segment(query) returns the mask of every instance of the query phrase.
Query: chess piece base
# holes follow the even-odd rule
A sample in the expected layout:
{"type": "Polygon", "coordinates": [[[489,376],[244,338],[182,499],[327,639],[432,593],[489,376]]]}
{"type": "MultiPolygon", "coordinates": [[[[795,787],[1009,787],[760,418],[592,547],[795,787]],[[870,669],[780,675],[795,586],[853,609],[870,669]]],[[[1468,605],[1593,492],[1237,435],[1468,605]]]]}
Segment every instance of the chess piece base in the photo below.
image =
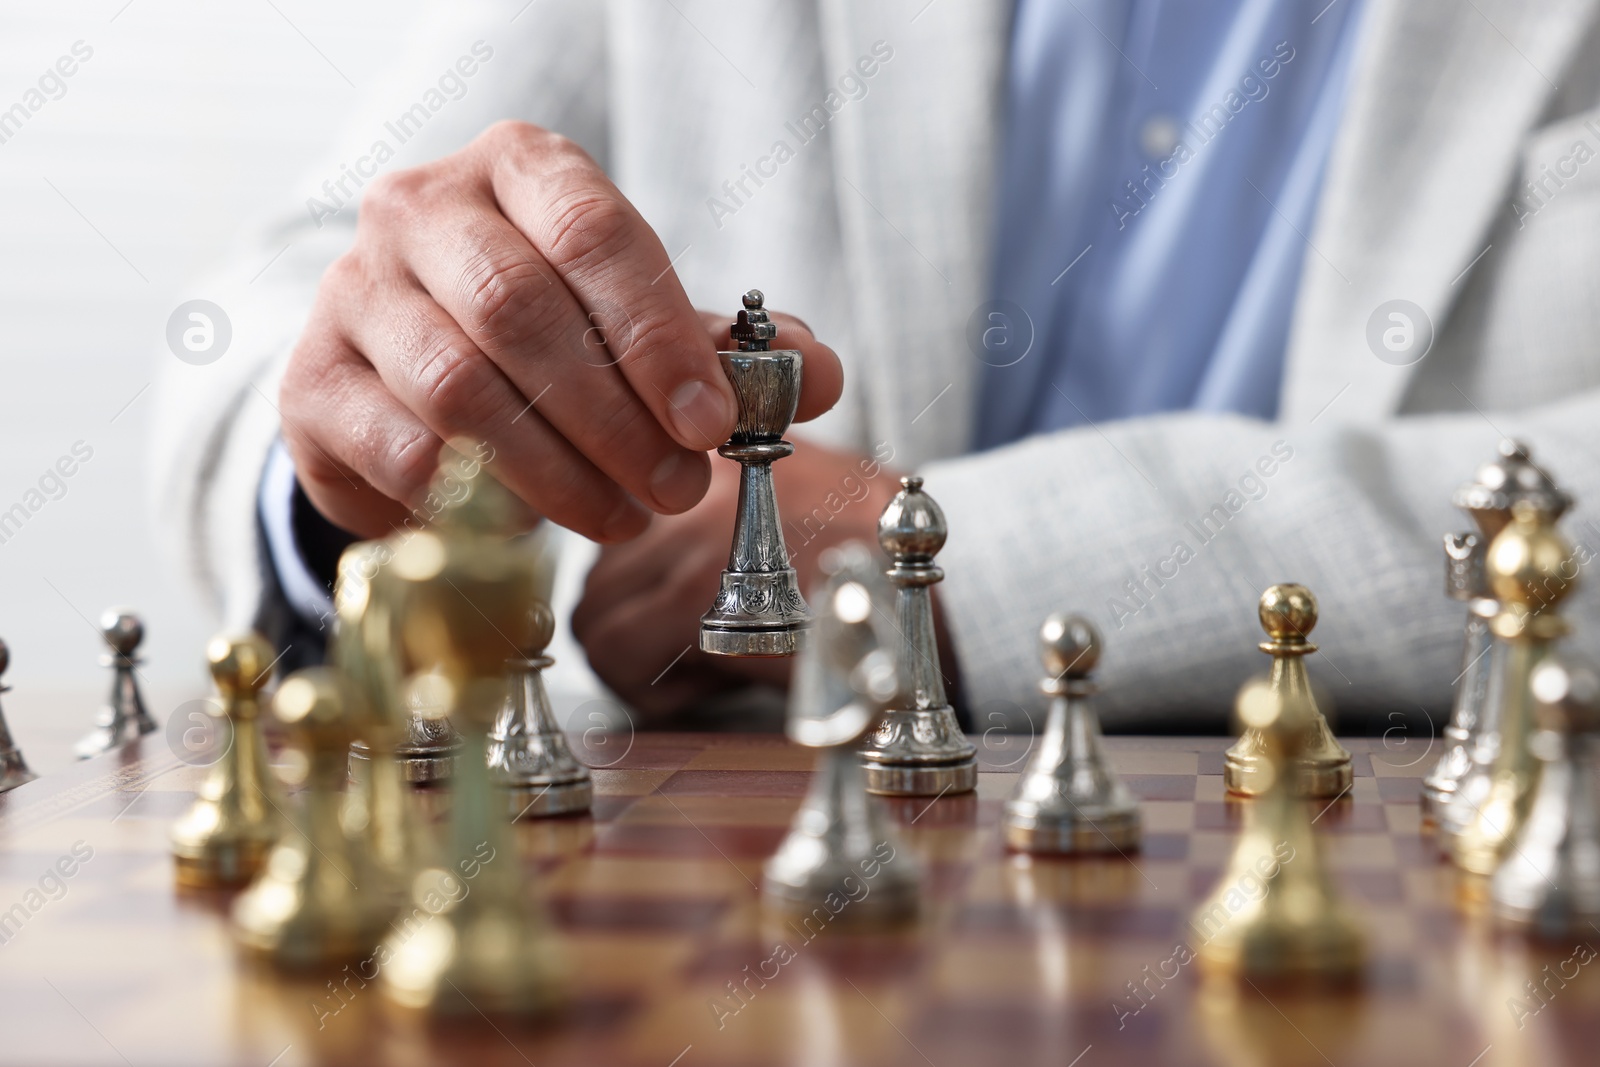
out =
{"type": "MultiPolygon", "coordinates": [[[[1299,766],[1296,795],[1307,799],[1331,799],[1339,796],[1351,788],[1353,783],[1353,767],[1348,759],[1333,763],[1303,763],[1299,766]]],[[[1267,787],[1261,782],[1261,760],[1238,760],[1230,753],[1225,760],[1224,783],[1226,791],[1233,794],[1250,797],[1261,795],[1267,787]]]]}
{"type": "Polygon", "coordinates": [[[939,764],[921,763],[916,764],[892,763],[863,758],[863,766],[867,791],[872,794],[891,796],[932,796],[973,791],[977,783],[977,764],[974,756],[959,761],[939,764]]]}
{"type": "Polygon", "coordinates": [[[507,794],[509,815],[514,820],[585,813],[591,809],[593,794],[592,780],[587,777],[542,785],[521,784],[504,787],[507,794]]]}
{"type": "Polygon", "coordinates": [[[1205,977],[1216,979],[1241,979],[1278,984],[1349,985],[1359,982],[1365,966],[1364,941],[1358,930],[1331,916],[1306,925],[1264,926],[1236,938],[1218,938],[1201,945],[1196,958],[1205,977]]]}
{"type": "Polygon", "coordinates": [[[1063,817],[1019,819],[1007,814],[1003,823],[1003,839],[1008,848],[1015,851],[1043,854],[1093,854],[1130,851],[1139,848],[1141,837],[1141,821],[1138,811],[1103,814],[1098,820],[1070,815],[1063,817]]]}
{"type": "MultiPolygon", "coordinates": [[[[409,752],[403,749],[396,752],[395,758],[400,767],[403,780],[411,784],[423,784],[449,780],[454,772],[454,762],[460,747],[459,742],[446,748],[409,752]]],[[[370,751],[358,741],[351,746],[349,758],[349,774],[352,780],[361,781],[366,773],[365,766],[371,759],[370,751]]]]}
{"type": "Polygon", "coordinates": [[[245,840],[225,843],[212,842],[207,848],[194,852],[174,851],[175,880],[179,885],[191,888],[222,888],[240,886],[250,882],[262,870],[275,842],[264,840],[245,840]]]}
{"type": "Polygon", "coordinates": [[[38,778],[28,767],[20,751],[13,748],[0,754],[0,794],[38,778]]]}
{"type": "Polygon", "coordinates": [[[703,626],[700,632],[700,649],[710,654],[745,657],[784,657],[796,655],[804,646],[805,626],[770,630],[743,630],[716,628],[703,626]]]}
{"type": "Polygon", "coordinates": [[[828,917],[828,924],[850,929],[874,931],[914,922],[920,912],[920,896],[916,882],[890,882],[882,875],[877,883],[867,883],[871,890],[858,900],[846,897],[835,889],[823,894],[809,886],[799,886],[775,880],[769,876],[762,882],[762,905],[774,919],[786,919],[800,924],[820,910],[828,917]],[[824,902],[827,895],[848,901],[838,912],[833,912],[824,902]]]}

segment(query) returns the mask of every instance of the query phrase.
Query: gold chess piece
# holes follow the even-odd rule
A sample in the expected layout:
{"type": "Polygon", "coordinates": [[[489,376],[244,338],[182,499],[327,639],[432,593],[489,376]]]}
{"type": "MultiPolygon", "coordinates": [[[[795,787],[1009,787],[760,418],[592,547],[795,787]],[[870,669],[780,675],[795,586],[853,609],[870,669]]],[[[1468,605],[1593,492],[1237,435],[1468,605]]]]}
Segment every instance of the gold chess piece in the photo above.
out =
{"type": "Polygon", "coordinates": [[[449,835],[441,867],[425,870],[414,879],[413,921],[400,923],[380,947],[385,995],[401,1006],[449,1015],[503,1014],[523,1016],[541,1014],[559,1004],[564,973],[554,934],[534,898],[507,819],[505,794],[493,785],[487,761],[488,734],[506,699],[505,657],[527,647],[540,560],[507,538],[514,530],[515,500],[507,490],[480,466],[440,515],[434,529],[414,535],[400,547],[390,565],[397,581],[405,585],[406,612],[399,629],[410,661],[424,669],[411,677],[412,688],[432,688],[430,700],[450,713],[463,742],[454,772],[449,835]]]}
{"type": "Polygon", "coordinates": [[[281,684],[273,700],[273,712],[284,727],[306,773],[302,806],[291,815],[292,831],[283,835],[270,854],[264,872],[236,902],[232,913],[239,942],[287,967],[302,968],[358,958],[374,950],[395,910],[371,881],[372,865],[363,834],[347,834],[340,818],[349,744],[355,732],[342,677],[330,668],[314,668],[296,673],[281,684]]]}
{"type": "Polygon", "coordinates": [[[213,765],[190,810],[175,823],[171,835],[177,882],[192,887],[230,886],[244,884],[256,876],[283,829],[281,795],[269,770],[265,743],[260,724],[260,692],[271,678],[272,647],[258,634],[235,638],[215,637],[206,648],[213,680],[222,699],[219,720],[229,735],[225,749],[213,765]]]}
{"type": "MultiPolygon", "coordinates": [[[[1302,727],[1307,735],[1295,747],[1299,763],[1296,786],[1304,797],[1336,798],[1352,787],[1353,776],[1352,757],[1334,737],[1313,696],[1303,658],[1318,649],[1307,638],[1319,619],[1316,597],[1303,585],[1290,583],[1271,586],[1261,596],[1258,609],[1260,624],[1270,639],[1259,644],[1261,650],[1274,657],[1268,682],[1292,707],[1306,709],[1302,727]]],[[[1229,792],[1246,796],[1258,796],[1270,786],[1270,777],[1262,777],[1269,759],[1262,733],[1247,724],[1239,740],[1225,754],[1224,783],[1229,792]]]]}
{"type": "Polygon", "coordinates": [[[374,866],[373,878],[381,883],[381,891],[397,901],[408,896],[411,878],[429,850],[427,823],[409,810],[405,776],[396,750],[406,737],[407,710],[402,703],[399,644],[395,621],[398,609],[391,579],[385,572],[391,550],[386,542],[370,541],[350,545],[340,557],[334,597],[338,627],[328,657],[348,681],[347,699],[354,736],[349,763],[352,786],[342,813],[347,832],[364,832],[374,866]]]}
{"type": "Polygon", "coordinates": [[[1324,871],[1300,777],[1306,773],[1305,748],[1316,733],[1307,727],[1317,714],[1308,689],[1260,679],[1245,684],[1235,707],[1244,727],[1259,739],[1261,756],[1251,782],[1258,787],[1256,802],[1247,810],[1247,821],[1222,880],[1192,918],[1191,927],[1201,939],[1196,954],[1204,971],[1214,975],[1276,981],[1346,981],[1357,977],[1364,964],[1364,935],[1341,903],[1324,871]]]}
{"type": "Polygon", "coordinates": [[[1529,746],[1542,765],[1526,821],[1493,876],[1489,889],[1494,912],[1499,921],[1550,938],[1569,938],[1590,932],[1600,920],[1600,765],[1596,743],[1600,738],[1600,677],[1587,667],[1573,667],[1552,658],[1541,665],[1531,678],[1531,688],[1538,703],[1535,716],[1539,729],[1529,746]]]}
{"type": "Polygon", "coordinates": [[[1141,827],[1139,804],[1110,767],[1102,750],[1099,722],[1090,698],[1097,689],[1090,676],[1100,657],[1101,636],[1091,622],[1081,616],[1056,613],[1046,619],[1040,630],[1041,653],[1047,675],[1039,687],[1052,701],[1043,738],[1002,810],[1004,841],[1014,850],[1043,853],[1087,853],[1129,850],[1139,846],[1141,827]]]}
{"type": "Polygon", "coordinates": [[[1554,642],[1569,631],[1567,624],[1554,610],[1571,590],[1579,570],[1572,545],[1555,526],[1556,512],[1536,501],[1524,499],[1514,503],[1512,521],[1491,541],[1485,566],[1498,609],[1489,624],[1496,644],[1490,699],[1498,713],[1499,748],[1490,770],[1487,790],[1463,829],[1449,840],[1455,864],[1473,875],[1492,876],[1508,846],[1526,819],[1541,767],[1532,749],[1535,699],[1531,683],[1535,672],[1550,654],[1554,642]]]}
{"type": "MultiPolygon", "coordinates": [[[[38,778],[27,766],[22,753],[13,740],[2,711],[0,714],[0,794],[38,778]]],[[[0,676],[9,667],[9,647],[0,640],[0,676]]],[[[9,686],[0,685],[0,694],[10,690],[9,686]]]]}
{"type": "Polygon", "coordinates": [[[1501,608],[1490,585],[1485,563],[1489,545],[1512,521],[1514,505],[1525,500],[1547,510],[1555,522],[1572,506],[1573,499],[1547,472],[1533,461],[1528,446],[1506,438],[1499,443],[1497,459],[1479,468],[1475,480],[1458,488],[1451,501],[1471,516],[1478,531],[1468,552],[1461,552],[1459,543],[1450,570],[1447,585],[1454,595],[1470,595],[1462,673],[1457,682],[1457,700],[1451,726],[1444,731],[1446,751],[1439,767],[1424,785],[1424,816],[1434,815],[1443,851],[1449,852],[1451,838],[1458,836],[1473,819],[1488,794],[1494,766],[1503,743],[1497,682],[1504,670],[1505,645],[1495,641],[1489,624],[1501,608]]]}

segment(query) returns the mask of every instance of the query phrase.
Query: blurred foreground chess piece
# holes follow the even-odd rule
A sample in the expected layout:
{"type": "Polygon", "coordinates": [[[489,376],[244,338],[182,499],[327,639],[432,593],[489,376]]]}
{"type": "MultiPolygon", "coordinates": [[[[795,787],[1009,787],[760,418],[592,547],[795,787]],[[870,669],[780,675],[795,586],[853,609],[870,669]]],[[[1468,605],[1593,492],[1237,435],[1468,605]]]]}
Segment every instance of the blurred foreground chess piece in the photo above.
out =
{"type": "Polygon", "coordinates": [[[1100,656],[1101,635],[1089,620],[1077,615],[1051,614],[1040,628],[1040,646],[1046,673],[1040,689],[1052,699],[1044,736],[1003,808],[1002,823],[1005,842],[1011,849],[1039,853],[1088,853],[1130,850],[1139,847],[1141,824],[1139,804],[1112,770],[1102,752],[1100,726],[1090,698],[1097,688],[1090,678],[1100,656]]]}
{"type": "Polygon", "coordinates": [[[392,580],[384,571],[391,549],[385,541],[367,541],[349,545],[339,560],[334,596],[337,626],[328,657],[346,679],[346,698],[353,736],[349,761],[351,785],[344,819],[364,828],[374,866],[374,879],[382,883],[380,891],[397,901],[408,895],[411,876],[428,850],[426,821],[409,815],[404,773],[396,751],[405,734],[407,714],[401,695],[400,654],[392,580]]]}
{"type": "Polygon", "coordinates": [[[1573,667],[1550,658],[1534,672],[1530,686],[1538,704],[1532,750],[1542,765],[1527,819],[1493,876],[1490,891],[1494,912],[1500,920],[1547,938],[1567,939],[1591,933],[1600,920],[1600,767],[1596,742],[1600,734],[1600,678],[1588,667],[1573,667]]]}
{"type": "Polygon", "coordinates": [[[943,571],[932,562],[947,539],[946,517],[935,501],[923,491],[922,477],[902,478],[902,489],[882,512],[878,527],[880,545],[893,564],[885,573],[895,588],[895,619],[899,633],[896,670],[901,692],[861,750],[869,792],[887,795],[940,795],[973,791],[977,782],[976,747],[967,740],[947,699],[934,628],[931,586],[943,579],[943,571]]]}
{"type": "Polygon", "coordinates": [[[378,950],[387,961],[381,977],[386,995],[401,1006],[447,1015],[501,1014],[523,1016],[545,1013],[560,1002],[564,975],[554,935],[535,898],[507,819],[505,794],[492,784],[487,758],[488,733],[506,701],[505,658],[531,645],[531,611],[540,582],[539,561],[513,540],[516,500],[481,464],[439,516],[433,529],[416,534],[399,547],[390,565],[396,581],[403,584],[406,609],[400,628],[408,661],[417,667],[408,688],[432,690],[423,703],[451,714],[463,743],[452,778],[449,837],[440,867],[422,871],[414,881],[413,915],[421,915],[421,923],[397,927],[378,950]]]}
{"type": "Polygon", "coordinates": [[[374,950],[394,913],[393,900],[372,883],[373,869],[364,833],[347,834],[341,820],[349,745],[354,728],[342,677],[330,668],[314,668],[292,675],[280,685],[273,700],[273,712],[285,729],[296,759],[289,765],[304,773],[306,787],[298,805],[291,805],[292,831],[283,835],[269,856],[263,873],[236,901],[232,912],[239,943],[287,968],[302,969],[359,958],[374,950]]]}
{"type": "Polygon", "coordinates": [[[812,638],[798,660],[789,704],[787,732],[791,740],[818,752],[811,785],[781,846],[765,865],[762,890],[765,903],[778,914],[798,916],[808,930],[814,922],[876,928],[915,916],[921,875],[915,861],[896,838],[890,819],[867,792],[856,745],[875,726],[898,691],[892,633],[883,635],[882,617],[874,604],[874,586],[881,584],[870,551],[852,542],[835,551],[823,566],[830,573],[820,592],[812,590],[818,613],[812,638]]]}
{"type": "MultiPolygon", "coordinates": [[[[2,710],[0,710],[0,794],[38,778],[28,767],[22,754],[12,738],[2,710]]],[[[0,640],[0,677],[9,667],[9,647],[0,640]]],[[[9,691],[10,687],[0,683],[0,694],[9,691]]]]}
{"type": "Polygon", "coordinates": [[[1340,903],[1323,867],[1301,776],[1306,775],[1306,746],[1316,735],[1311,726],[1319,715],[1306,688],[1258,678],[1242,688],[1235,708],[1243,726],[1259,740],[1260,757],[1251,777],[1259,792],[1246,813],[1246,824],[1222,879],[1191,920],[1191,927],[1202,939],[1196,954],[1205,973],[1260,982],[1345,982],[1357,978],[1364,965],[1364,935],[1340,903]]]}
{"type": "Polygon", "coordinates": [[[110,650],[102,659],[102,664],[113,669],[112,688],[108,702],[97,715],[95,728],[75,745],[74,752],[79,759],[87,759],[118,747],[137,736],[154,732],[158,728],[147,712],[137,685],[136,668],[140,661],[135,652],[145,636],[141,620],[131,612],[113,609],[103,614],[100,621],[101,634],[110,650]]]}
{"type": "Polygon", "coordinates": [[[762,657],[795,655],[811,620],[784,542],[772,474],[772,462],[793,454],[794,446],[782,438],[797,409],[802,377],[802,354],[797,350],[770,350],[778,329],[763,308],[764,296],[759,290],[749,290],[730,333],[739,350],[718,354],[738,400],[738,420],[731,440],[717,449],[720,455],[741,463],[741,477],[731,553],[714,606],[701,619],[700,648],[706,652],[720,655],[762,657]]]}
{"type": "MultiPolygon", "coordinates": [[[[1352,756],[1336,741],[1312,693],[1303,658],[1318,649],[1307,638],[1318,622],[1318,604],[1312,592],[1300,584],[1271,585],[1261,596],[1258,608],[1259,622],[1271,640],[1259,643],[1259,648],[1274,658],[1268,682],[1294,710],[1307,735],[1293,746],[1298,764],[1295,782],[1303,797],[1336,798],[1351,788],[1353,779],[1352,756]]],[[[1225,754],[1224,781],[1228,792],[1248,796],[1259,795],[1272,785],[1271,775],[1262,775],[1270,761],[1263,734],[1247,723],[1241,737],[1225,754]]]]}
{"type": "Polygon", "coordinates": [[[1487,576],[1500,608],[1490,622],[1495,644],[1490,697],[1500,738],[1481,801],[1475,801],[1472,817],[1449,842],[1457,866],[1474,875],[1491,876],[1526,819],[1541,767],[1530,746],[1535,722],[1532,677],[1569,626],[1554,610],[1571,591],[1579,572],[1574,547],[1555,526],[1557,511],[1526,497],[1513,504],[1511,522],[1490,543],[1486,562],[1487,576]]]}
{"type": "Polygon", "coordinates": [[[573,756],[564,733],[556,723],[542,676],[555,661],[544,653],[554,635],[555,618],[546,601],[540,600],[532,609],[529,627],[530,642],[520,655],[505,660],[509,693],[489,735],[488,763],[493,781],[507,791],[512,819],[580,813],[590,810],[593,792],[591,771],[573,756]]]}
{"type": "MultiPolygon", "coordinates": [[[[1501,608],[1485,568],[1481,581],[1482,596],[1470,602],[1470,613],[1482,620],[1475,624],[1469,616],[1467,641],[1476,647],[1476,663],[1460,680],[1457,701],[1476,711],[1475,722],[1462,725],[1469,733],[1466,764],[1448,789],[1436,782],[1438,804],[1432,808],[1444,850],[1473,821],[1487,796],[1502,743],[1500,699],[1494,681],[1503,674],[1508,646],[1493,640],[1490,623],[1501,608]]],[[[1572,500],[1543,469],[1533,464],[1527,447],[1509,439],[1500,441],[1498,459],[1480,468],[1475,481],[1457,489],[1452,501],[1472,517],[1479,530],[1480,551],[1486,561],[1490,544],[1512,522],[1514,506],[1521,500],[1549,514],[1554,523],[1571,507],[1572,500]]]]}
{"type": "Polygon", "coordinates": [[[174,824],[171,835],[177,882],[184,886],[201,887],[242,885],[256,876],[283,829],[282,798],[270,771],[260,720],[260,693],[270,679],[273,654],[271,646],[257,633],[238,638],[216,637],[206,646],[210,669],[221,699],[218,727],[227,733],[222,753],[211,768],[190,809],[174,824]]]}

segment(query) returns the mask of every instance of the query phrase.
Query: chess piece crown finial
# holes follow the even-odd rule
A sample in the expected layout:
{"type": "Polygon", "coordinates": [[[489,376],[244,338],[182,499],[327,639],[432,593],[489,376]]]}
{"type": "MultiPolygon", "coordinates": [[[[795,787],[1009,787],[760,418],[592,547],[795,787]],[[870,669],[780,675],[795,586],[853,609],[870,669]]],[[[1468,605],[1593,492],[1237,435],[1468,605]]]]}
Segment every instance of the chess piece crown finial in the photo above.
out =
{"type": "Polygon", "coordinates": [[[1090,676],[1098,663],[1101,651],[1102,638],[1097,628],[1083,616],[1054,612],[1044,620],[1039,633],[1041,657],[1047,676],[1041,683],[1041,690],[1047,695],[1088,695],[1094,688],[1090,676]]]}
{"type": "Polygon", "coordinates": [[[1492,538],[1509,523],[1514,505],[1519,501],[1528,501],[1557,519],[1571,507],[1572,499],[1547,472],[1533,462],[1530,450],[1522,443],[1506,438],[1499,443],[1499,458],[1478,469],[1475,481],[1459,487],[1452,496],[1452,503],[1473,517],[1487,538],[1492,538]]]}
{"type": "Polygon", "coordinates": [[[764,295],[759,289],[751,289],[742,296],[743,307],[730,329],[730,335],[741,352],[770,351],[770,341],[775,339],[778,331],[764,307],[764,295]]]}

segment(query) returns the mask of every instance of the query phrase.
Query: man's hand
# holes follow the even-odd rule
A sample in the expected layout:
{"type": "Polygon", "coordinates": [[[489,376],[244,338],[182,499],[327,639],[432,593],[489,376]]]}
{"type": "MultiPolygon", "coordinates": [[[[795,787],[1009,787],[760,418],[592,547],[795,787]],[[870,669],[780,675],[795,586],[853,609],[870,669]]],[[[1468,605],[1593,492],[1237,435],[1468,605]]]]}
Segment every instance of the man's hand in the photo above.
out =
{"type": "MultiPolygon", "coordinates": [[[[326,518],[363,537],[384,535],[424,497],[443,439],[465,434],[494,448],[493,471],[538,515],[607,543],[639,535],[651,512],[679,514],[700,501],[712,479],[706,450],[726,441],[736,422],[736,401],[715,353],[727,336],[727,317],[701,316],[690,303],[657,236],[591,159],[565,138],[524,123],[498,123],[455,155],[375,181],[363,199],[353,248],[328,269],[280,390],[283,435],[306,493],[326,518]]],[[[796,420],[812,419],[836,402],[843,382],[838,357],[793,318],[778,315],[781,345],[804,352],[803,388],[796,420]]]]}
{"type": "MultiPolygon", "coordinates": [[[[699,505],[684,514],[654,521],[648,531],[636,540],[604,549],[588,577],[584,594],[572,617],[573,630],[598,675],[631,706],[646,714],[673,711],[721,691],[755,681],[786,685],[792,659],[719,657],[698,651],[699,618],[714,600],[731,545],[739,478],[739,465],[718,457],[713,460],[711,488],[699,505]]],[[[878,515],[899,489],[898,476],[875,458],[801,442],[795,453],[772,466],[785,538],[804,591],[809,592],[818,578],[818,558],[823,549],[856,538],[876,548],[878,515]]]]}

